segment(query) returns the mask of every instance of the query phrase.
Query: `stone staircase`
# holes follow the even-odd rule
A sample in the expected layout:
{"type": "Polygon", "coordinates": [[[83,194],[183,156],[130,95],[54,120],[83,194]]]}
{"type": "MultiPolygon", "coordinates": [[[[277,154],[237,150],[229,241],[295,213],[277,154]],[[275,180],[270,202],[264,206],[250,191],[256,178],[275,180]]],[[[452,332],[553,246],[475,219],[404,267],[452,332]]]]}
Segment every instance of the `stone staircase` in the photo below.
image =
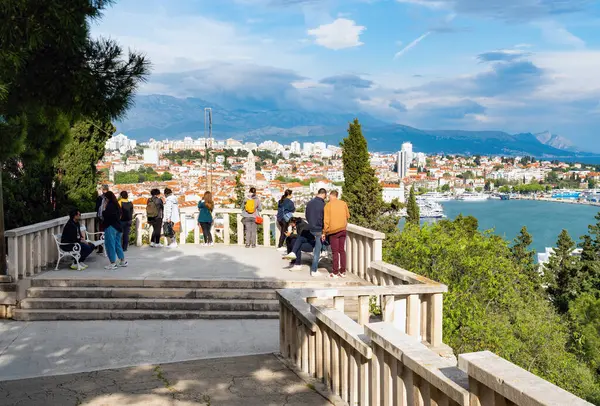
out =
{"type": "Polygon", "coordinates": [[[121,320],[148,319],[275,319],[279,317],[279,304],[276,298],[276,289],[310,287],[357,286],[358,282],[340,280],[329,283],[292,282],[276,280],[194,280],[90,279],[41,279],[35,278],[27,292],[27,297],[21,301],[13,316],[14,320],[29,321],[54,320],[104,320],[108,319],[121,320]]]}

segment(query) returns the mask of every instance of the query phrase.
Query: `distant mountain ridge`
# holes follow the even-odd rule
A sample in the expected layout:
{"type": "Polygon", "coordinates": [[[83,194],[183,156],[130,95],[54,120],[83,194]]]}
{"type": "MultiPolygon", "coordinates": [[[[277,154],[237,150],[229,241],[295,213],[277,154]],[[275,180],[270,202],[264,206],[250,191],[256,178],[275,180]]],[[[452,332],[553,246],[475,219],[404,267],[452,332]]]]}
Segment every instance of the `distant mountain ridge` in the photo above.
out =
{"type": "Polygon", "coordinates": [[[589,154],[580,152],[565,138],[548,132],[536,134],[529,133],[511,134],[500,131],[422,130],[403,125],[386,123],[365,113],[343,114],[289,110],[275,110],[253,111],[225,108],[198,98],[183,99],[162,95],[136,96],[136,103],[122,122],[117,123],[118,130],[134,140],[145,141],[152,139],[181,139],[187,136],[197,138],[204,135],[204,107],[211,107],[213,112],[213,136],[218,139],[234,138],[257,143],[270,139],[285,144],[295,140],[306,142],[320,141],[336,145],[346,136],[347,125],[356,115],[360,120],[371,151],[397,152],[403,142],[412,142],[416,151],[428,153],[512,155],[531,155],[539,157],[561,157],[588,156],[589,154]]]}

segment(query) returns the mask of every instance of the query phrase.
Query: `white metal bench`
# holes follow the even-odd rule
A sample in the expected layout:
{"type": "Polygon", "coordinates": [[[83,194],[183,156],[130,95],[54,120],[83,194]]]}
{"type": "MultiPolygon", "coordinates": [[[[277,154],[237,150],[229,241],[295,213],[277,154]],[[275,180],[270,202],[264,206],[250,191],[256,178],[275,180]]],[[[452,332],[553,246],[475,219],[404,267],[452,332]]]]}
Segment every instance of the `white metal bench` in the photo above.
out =
{"type": "Polygon", "coordinates": [[[105,248],[105,239],[104,232],[98,232],[94,233],[88,232],[85,226],[84,225],[80,225],[80,230],[84,232],[85,235],[85,239],[87,243],[94,245],[94,247],[102,246],[103,248],[104,256],[107,256],[105,248]]]}
{"type": "Polygon", "coordinates": [[[59,265],[62,258],[69,256],[73,258],[79,269],[79,260],[81,256],[81,245],[78,243],[61,243],[62,234],[55,234],[54,238],[57,245],[58,255],[58,259],[56,265],[55,270],[58,270],[59,265]],[[62,248],[69,245],[73,245],[73,248],[69,251],[62,248]]]}

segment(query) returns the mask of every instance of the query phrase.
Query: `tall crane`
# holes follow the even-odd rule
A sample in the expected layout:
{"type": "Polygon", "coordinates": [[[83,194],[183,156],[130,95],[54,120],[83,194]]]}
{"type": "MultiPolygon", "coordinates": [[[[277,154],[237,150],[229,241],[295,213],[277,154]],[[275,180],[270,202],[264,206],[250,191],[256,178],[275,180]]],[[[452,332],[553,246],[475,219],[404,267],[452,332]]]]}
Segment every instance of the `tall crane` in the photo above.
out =
{"type": "Polygon", "coordinates": [[[204,109],[204,129],[205,151],[205,165],[206,185],[206,189],[212,193],[212,168],[210,164],[209,154],[213,147],[212,128],[212,108],[208,107],[204,109]],[[206,133],[208,128],[208,134],[206,133]]]}

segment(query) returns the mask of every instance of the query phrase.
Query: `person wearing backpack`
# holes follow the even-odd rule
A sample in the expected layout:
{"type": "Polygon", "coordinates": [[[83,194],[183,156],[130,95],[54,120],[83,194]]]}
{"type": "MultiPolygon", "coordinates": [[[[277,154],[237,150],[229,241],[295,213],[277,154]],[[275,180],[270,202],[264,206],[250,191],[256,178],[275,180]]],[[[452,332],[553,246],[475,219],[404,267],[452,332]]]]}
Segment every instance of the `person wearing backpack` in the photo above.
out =
{"type": "Polygon", "coordinates": [[[164,206],[162,200],[159,198],[160,194],[160,189],[151,189],[151,196],[147,202],[146,211],[148,220],[148,224],[152,225],[153,231],[151,237],[150,246],[158,248],[158,247],[162,247],[160,241],[162,224],[163,220],[164,206]]]}
{"type": "Polygon", "coordinates": [[[260,216],[260,212],[262,209],[261,203],[256,194],[256,188],[252,187],[249,191],[249,195],[245,201],[242,212],[242,220],[245,230],[245,248],[255,248],[257,241],[257,220],[260,216]]]}
{"type": "Polygon", "coordinates": [[[122,247],[123,251],[127,251],[129,242],[130,231],[131,229],[134,211],[133,203],[128,200],[128,191],[121,191],[119,200],[118,201],[121,208],[121,224],[123,231],[122,243],[122,247]]]}
{"type": "Polygon", "coordinates": [[[292,194],[292,190],[287,189],[282,197],[278,203],[277,218],[277,224],[280,231],[280,236],[278,244],[278,250],[284,252],[288,250],[284,245],[286,238],[285,234],[288,228],[291,219],[295,211],[295,206],[291,198],[292,194]]]}

